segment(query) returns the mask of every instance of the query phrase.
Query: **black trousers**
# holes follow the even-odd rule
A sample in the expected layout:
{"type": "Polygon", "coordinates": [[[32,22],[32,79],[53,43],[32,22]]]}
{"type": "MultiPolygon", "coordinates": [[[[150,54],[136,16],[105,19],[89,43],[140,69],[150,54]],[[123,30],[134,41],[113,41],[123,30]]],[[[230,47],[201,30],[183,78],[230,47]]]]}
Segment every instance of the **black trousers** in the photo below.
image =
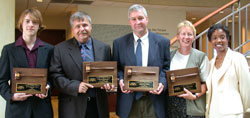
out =
{"type": "Polygon", "coordinates": [[[98,112],[96,98],[94,97],[88,97],[87,108],[86,112],[86,116],[84,117],[89,118],[98,118],[99,117],[98,112]]]}

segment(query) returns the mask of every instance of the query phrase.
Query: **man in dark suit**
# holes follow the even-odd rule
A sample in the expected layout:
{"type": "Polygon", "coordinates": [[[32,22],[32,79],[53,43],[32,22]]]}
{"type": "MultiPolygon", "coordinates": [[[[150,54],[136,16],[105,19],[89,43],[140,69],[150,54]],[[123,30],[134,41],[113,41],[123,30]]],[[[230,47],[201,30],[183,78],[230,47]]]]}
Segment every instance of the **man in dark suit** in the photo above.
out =
{"type": "Polygon", "coordinates": [[[2,97],[6,100],[6,107],[5,118],[53,118],[53,113],[50,96],[52,86],[49,79],[46,87],[47,91],[47,94],[35,94],[35,95],[23,93],[12,93],[11,90],[12,85],[8,83],[9,80],[11,83],[14,78],[11,77],[13,68],[49,68],[50,61],[53,51],[53,46],[47,43],[42,41],[37,37],[37,33],[43,29],[42,24],[42,17],[40,11],[36,9],[27,9],[22,12],[18,22],[18,27],[21,32],[22,30],[22,36],[20,36],[16,42],[4,46],[2,51],[2,55],[0,59],[0,93],[2,97]]]}
{"type": "Polygon", "coordinates": [[[92,28],[91,21],[91,17],[85,13],[80,11],[73,14],[70,19],[71,28],[74,35],[74,38],[65,41],[55,46],[54,53],[53,58],[52,56],[50,71],[52,75],[52,79],[53,83],[60,93],[59,96],[59,117],[62,118],[109,118],[108,98],[105,89],[108,90],[114,87],[107,84],[102,88],[106,89],[95,88],[90,84],[83,82],[83,68],[82,61],[111,61],[111,51],[110,46],[105,44],[100,41],[94,39],[90,36],[92,28]]]}
{"type": "Polygon", "coordinates": [[[129,22],[132,29],[133,33],[128,34],[117,39],[113,43],[113,55],[114,61],[117,61],[118,65],[118,69],[119,85],[117,97],[117,109],[116,114],[122,118],[143,118],[147,117],[154,118],[165,118],[165,98],[163,94],[167,87],[166,82],[165,71],[169,69],[170,63],[169,40],[157,34],[148,31],[147,27],[148,19],[146,10],[143,6],[135,4],[130,7],[128,11],[129,22]],[[130,90],[124,90],[124,66],[156,66],[160,68],[159,76],[159,84],[157,90],[151,91],[146,93],[134,92],[130,90]],[[137,52],[140,52],[140,57],[137,52]]]}

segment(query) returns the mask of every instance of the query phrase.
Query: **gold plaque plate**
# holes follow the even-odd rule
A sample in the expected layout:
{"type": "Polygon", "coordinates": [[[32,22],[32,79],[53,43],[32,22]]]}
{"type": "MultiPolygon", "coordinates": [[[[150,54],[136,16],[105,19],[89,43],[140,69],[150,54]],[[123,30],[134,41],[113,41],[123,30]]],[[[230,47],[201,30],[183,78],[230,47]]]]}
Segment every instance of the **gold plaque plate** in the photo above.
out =
{"type": "Polygon", "coordinates": [[[197,67],[194,68],[190,68],[175,70],[168,71],[166,72],[168,85],[168,90],[169,96],[174,96],[179,95],[185,93],[184,91],[184,87],[193,93],[201,92],[201,83],[199,73],[199,71],[197,67]]]}
{"type": "Polygon", "coordinates": [[[36,94],[46,94],[46,89],[45,89],[47,82],[47,69],[41,68],[13,68],[12,79],[12,93],[19,93],[36,94]]]}
{"type": "Polygon", "coordinates": [[[159,67],[149,67],[131,66],[125,66],[124,75],[124,88],[125,90],[140,91],[145,91],[156,90],[158,86],[159,76],[159,67]]]}
{"type": "Polygon", "coordinates": [[[92,85],[97,88],[100,87],[101,87],[105,84],[112,84],[116,86],[117,86],[117,62],[111,61],[103,61],[101,62],[83,62],[83,81],[92,85]]]}

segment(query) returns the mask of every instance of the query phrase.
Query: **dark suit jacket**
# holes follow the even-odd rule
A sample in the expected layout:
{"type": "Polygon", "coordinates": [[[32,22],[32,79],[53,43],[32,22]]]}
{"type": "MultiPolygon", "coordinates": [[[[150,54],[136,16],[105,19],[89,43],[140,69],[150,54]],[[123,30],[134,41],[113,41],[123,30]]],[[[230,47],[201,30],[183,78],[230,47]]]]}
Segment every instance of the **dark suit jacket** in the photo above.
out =
{"type": "MultiPolygon", "coordinates": [[[[87,101],[87,94],[79,94],[78,89],[79,85],[83,78],[82,59],[80,50],[78,44],[77,40],[74,38],[63,42],[55,46],[54,53],[53,57],[52,57],[50,70],[52,74],[53,82],[55,86],[60,92],[59,99],[59,118],[84,118],[86,113],[87,101]]],[[[98,40],[93,39],[94,61],[111,61],[111,51],[110,46],[106,45],[98,40]]],[[[105,90],[96,89],[96,95],[98,111],[100,118],[109,118],[108,99],[105,90]]]]}
{"type": "MultiPolygon", "coordinates": [[[[149,39],[149,49],[148,62],[148,66],[156,66],[160,68],[160,73],[159,82],[164,84],[164,91],[165,91],[167,87],[166,80],[166,73],[165,75],[166,70],[169,70],[170,64],[170,57],[169,44],[170,46],[169,40],[157,34],[150,32],[149,33],[148,37],[149,39]]],[[[117,61],[118,67],[118,78],[123,79],[124,70],[124,66],[135,66],[136,64],[136,60],[134,52],[134,38],[132,33],[126,35],[115,40],[114,39],[113,46],[113,55],[114,61],[117,61]]],[[[135,94],[134,93],[126,94],[122,93],[119,87],[118,89],[117,102],[117,115],[118,115],[122,118],[127,118],[130,112],[134,98],[135,94]]],[[[154,107],[156,113],[159,118],[165,118],[165,107],[164,92],[161,92],[163,93],[159,95],[155,95],[151,94],[149,95],[154,107]]]]}
{"type": "MultiPolygon", "coordinates": [[[[5,99],[7,103],[6,106],[6,118],[29,118],[32,111],[37,117],[44,118],[52,118],[53,116],[53,112],[50,97],[50,93],[47,98],[43,99],[33,96],[24,101],[20,101],[16,102],[12,101],[11,99],[13,95],[11,92],[11,87],[8,83],[9,79],[11,82],[12,78],[12,69],[15,67],[25,68],[29,68],[29,66],[25,52],[24,48],[21,46],[15,46],[15,43],[12,43],[5,46],[4,47],[1,54],[2,54],[0,61],[0,69],[1,67],[0,76],[0,92],[1,96],[5,99]]],[[[39,47],[38,50],[37,61],[36,68],[47,68],[49,67],[49,63],[53,52],[53,46],[43,42],[46,46],[39,47]]]]}

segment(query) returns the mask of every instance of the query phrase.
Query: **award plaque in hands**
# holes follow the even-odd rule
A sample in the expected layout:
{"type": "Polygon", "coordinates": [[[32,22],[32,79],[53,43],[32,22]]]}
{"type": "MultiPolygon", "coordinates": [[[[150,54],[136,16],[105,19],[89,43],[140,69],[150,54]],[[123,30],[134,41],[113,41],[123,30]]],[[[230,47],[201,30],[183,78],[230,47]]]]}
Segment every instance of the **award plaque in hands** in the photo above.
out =
{"type": "Polygon", "coordinates": [[[159,67],[149,67],[131,66],[125,66],[124,73],[124,89],[127,90],[138,91],[142,91],[146,92],[152,90],[156,90],[158,86],[159,76],[159,67]]]}
{"type": "Polygon", "coordinates": [[[47,71],[49,70],[42,68],[13,68],[12,77],[12,83],[11,81],[12,87],[12,93],[19,93],[36,94],[46,94],[46,92],[47,92],[45,88],[47,83],[47,71]]]}
{"type": "Polygon", "coordinates": [[[99,62],[83,62],[83,81],[92,85],[97,88],[100,87],[101,87],[105,84],[112,84],[116,86],[117,86],[117,62],[111,61],[101,61],[99,62]]]}
{"type": "Polygon", "coordinates": [[[174,96],[179,95],[185,93],[184,90],[184,88],[188,89],[190,92],[194,93],[201,92],[201,83],[199,73],[199,71],[197,67],[193,68],[190,68],[175,70],[168,71],[166,72],[168,87],[169,96],[174,96]]]}

